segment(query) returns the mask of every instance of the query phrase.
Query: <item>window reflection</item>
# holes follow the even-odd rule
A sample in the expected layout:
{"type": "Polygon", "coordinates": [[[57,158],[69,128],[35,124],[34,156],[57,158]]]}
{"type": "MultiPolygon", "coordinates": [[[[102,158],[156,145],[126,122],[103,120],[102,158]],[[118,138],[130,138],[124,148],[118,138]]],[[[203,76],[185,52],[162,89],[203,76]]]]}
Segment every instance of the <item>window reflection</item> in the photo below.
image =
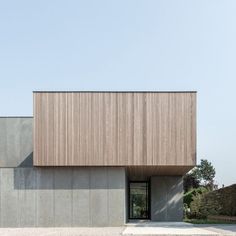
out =
{"type": "Polygon", "coordinates": [[[130,192],[129,195],[130,200],[129,198],[130,210],[129,208],[130,213],[129,215],[131,219],[147,219],[149,216],[148,194],[148,182],[130,182],[129,189],[130,192]]]}

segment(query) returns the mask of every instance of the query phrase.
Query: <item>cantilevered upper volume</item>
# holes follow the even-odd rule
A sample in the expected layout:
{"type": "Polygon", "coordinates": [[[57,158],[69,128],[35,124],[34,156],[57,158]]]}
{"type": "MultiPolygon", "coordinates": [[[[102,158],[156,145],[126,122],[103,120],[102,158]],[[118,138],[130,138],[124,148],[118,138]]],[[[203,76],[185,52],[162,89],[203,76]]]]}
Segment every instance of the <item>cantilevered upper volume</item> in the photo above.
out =
{"type": "Polygon", "coordinates": [[[131,91],[129,92],[75,92],[55,91],[47,92],[39,91],[34,93],[34,166],[105,166],[152,167],[152,170],[158,169],[159,171],[167,169],[178,170],[183,173],[192,168],[196,163],[196,92],[146,92],[142,91],[136,92],[131,91]]]}

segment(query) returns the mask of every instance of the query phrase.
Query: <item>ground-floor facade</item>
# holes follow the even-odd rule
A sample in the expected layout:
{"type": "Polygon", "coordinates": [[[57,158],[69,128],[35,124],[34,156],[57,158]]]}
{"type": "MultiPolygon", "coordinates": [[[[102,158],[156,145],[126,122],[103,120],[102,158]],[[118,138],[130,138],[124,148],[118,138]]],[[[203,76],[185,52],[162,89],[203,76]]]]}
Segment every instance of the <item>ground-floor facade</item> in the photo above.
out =
{"type": "Polygon", "coordinates": [[[182,205],[182,178],[179,176],[152,176],[149,181],[129,181],[124,167],[76,167],[48,168],[19,167],[15,168],[0,168],[0,217],[1,227],[44,227],[77,226],[119,226],[123,225],[131,219],[149,219],[153,221],[182,221],[183,212],[182,205]]]}
{"type": "Polygon", "coordinates": [[[183,195],[182,176],[168,175],[169,176],[154,174],[142,176],[138,171],[135,176],[124,167],[33,167],[33,161],[32,126],[33,120],[31,116],[26,118],[0,118],[0,227],[42,227],[111,226],[121,226],[133,219],[145,219],[153,221],[182,221],[183,215],[183,205],[182,201],[183,195]]]}

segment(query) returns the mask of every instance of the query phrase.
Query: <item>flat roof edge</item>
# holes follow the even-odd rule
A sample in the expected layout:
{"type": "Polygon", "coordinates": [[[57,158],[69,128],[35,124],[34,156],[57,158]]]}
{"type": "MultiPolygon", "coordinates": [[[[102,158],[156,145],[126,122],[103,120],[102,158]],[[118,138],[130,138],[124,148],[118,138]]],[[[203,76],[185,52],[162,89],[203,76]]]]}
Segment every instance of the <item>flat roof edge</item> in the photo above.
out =
{"type": "Polygon", "coordinates": [[[0,116],[0,120],[2,118],[33,118],[33,116],[0,116]]]}
{"type": "Polygon", "coordinates": [[[197,93],[197,91],[140,91],[136,90],[138,91],[33,91],[33,93],[197,93]]]}

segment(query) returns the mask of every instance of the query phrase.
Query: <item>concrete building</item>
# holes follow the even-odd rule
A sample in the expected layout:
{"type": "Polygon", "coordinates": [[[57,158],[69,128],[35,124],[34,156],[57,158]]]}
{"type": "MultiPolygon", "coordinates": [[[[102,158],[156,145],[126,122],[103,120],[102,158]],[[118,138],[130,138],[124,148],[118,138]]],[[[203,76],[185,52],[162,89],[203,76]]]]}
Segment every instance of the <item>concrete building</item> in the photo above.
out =
{"type": "Polygon", "coordinates": [[[183,213],[182,199],[183,195],[182,176],[196,165],[196,92],[34,92],[34,112],[33,117],[0,117],[0,227],[102,226],[120,226],[132,219],[145,219],[153,221],[182,221],[183,213]]]}

